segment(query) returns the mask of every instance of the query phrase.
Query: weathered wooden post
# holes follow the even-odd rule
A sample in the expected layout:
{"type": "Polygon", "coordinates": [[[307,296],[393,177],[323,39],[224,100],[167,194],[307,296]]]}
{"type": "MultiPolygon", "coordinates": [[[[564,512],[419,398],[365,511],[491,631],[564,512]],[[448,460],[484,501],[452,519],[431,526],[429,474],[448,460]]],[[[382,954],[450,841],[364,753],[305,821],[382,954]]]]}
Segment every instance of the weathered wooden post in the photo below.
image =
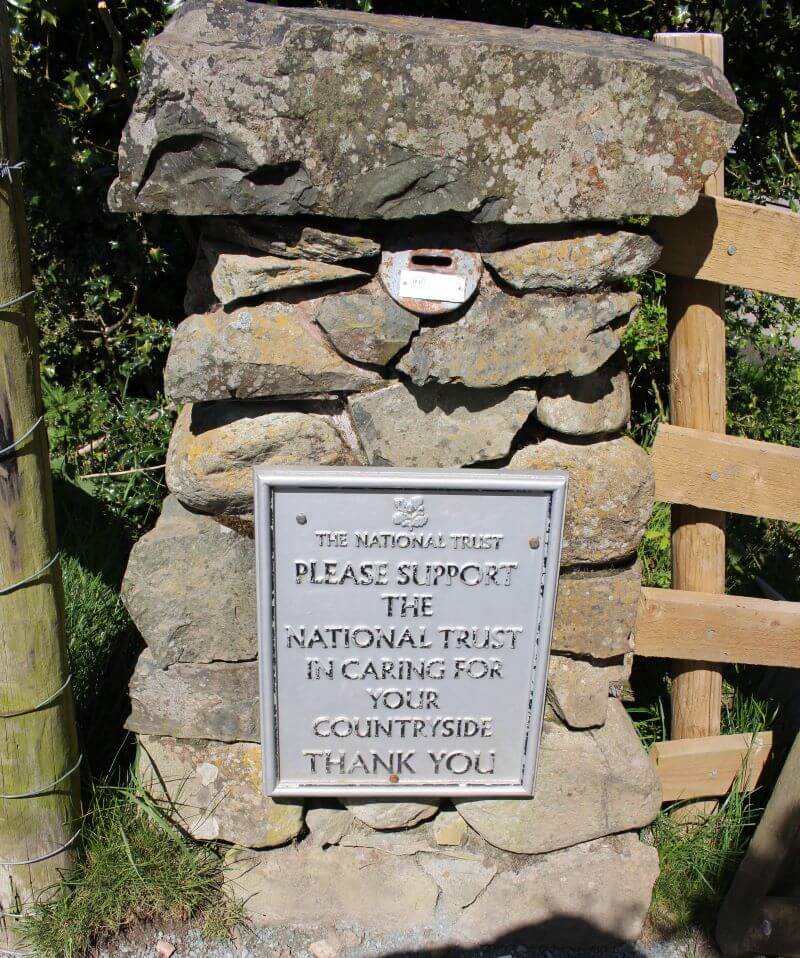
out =
{"type": "Polygon", "coordinates": [[[0,607],[0,946],[13,947],[14,918],[58,878],[74,849],[79,813],[78,752],[64,636],[62,583],[58,563],[46,432],[43,421],[29,251],[20,184],[16,97],[6,2],[0,3],[0,271],[0,607]]]}
{"type": "MultiPolygon", "coordinates": [[[[670,348],[670,398],[671,420],[675,425],[723,433],[726,428],[726,404],[724,287],[706,281],[667,277],[667,302],[670,348]]],[[[676,504],[672,509],[673,589],[714,593],[725,593],[725,513],[676,504]]],[[[679,660],[674,666],[672,697],[672,735],[674,739],[699,737],[720,734],[722,677],[721,665],[679,660]]],[[[719,34],[689,34],[670,33],[655,35],[656,44],[703,54],[722,70],[723,64],[723,37],[719,34]]],[[[724,167],[722,163],[706,183],[704,192],[715,195],[724,195],[724,167]]]]}

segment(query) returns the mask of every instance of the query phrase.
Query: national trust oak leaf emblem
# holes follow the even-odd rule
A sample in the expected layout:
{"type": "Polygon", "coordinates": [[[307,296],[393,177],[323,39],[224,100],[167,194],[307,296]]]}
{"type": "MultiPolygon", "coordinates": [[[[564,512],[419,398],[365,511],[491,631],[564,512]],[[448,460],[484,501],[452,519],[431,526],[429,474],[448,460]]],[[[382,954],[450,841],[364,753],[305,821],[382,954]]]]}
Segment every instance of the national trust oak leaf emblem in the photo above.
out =
{"type": "Polygon", "coordinates": [[[425,513],[423,496],[415,495],[408,497],[399,496],[394,498],[395,511],[393,515],[393,523],[409,529],[418,528],[427,524],[429,518],[425,513]]]}

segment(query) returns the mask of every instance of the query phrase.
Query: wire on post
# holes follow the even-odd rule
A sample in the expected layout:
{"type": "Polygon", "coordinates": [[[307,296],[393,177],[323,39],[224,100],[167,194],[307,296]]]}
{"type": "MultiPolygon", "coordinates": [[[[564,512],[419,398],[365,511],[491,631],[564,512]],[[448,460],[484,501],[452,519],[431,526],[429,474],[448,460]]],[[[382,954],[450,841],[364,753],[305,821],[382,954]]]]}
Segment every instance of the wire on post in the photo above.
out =
{"type": "Polygon", "coordinates": [[[10,444],[4,447],[0,448],[0,459],[14,451],[29,437],[31,436],[36,429],[44,420],[44,414],[38,418],[28,430],[10,444]]]}
{"type": "Polygon", "coordinates": [[[7,595],[28,584],[34,581],[40,577],[60,559],[61,553],[59,550],[52,558],[35,572],[29,576],[23,579],[4,587],[0,588],[0,596],[7,595]]]}

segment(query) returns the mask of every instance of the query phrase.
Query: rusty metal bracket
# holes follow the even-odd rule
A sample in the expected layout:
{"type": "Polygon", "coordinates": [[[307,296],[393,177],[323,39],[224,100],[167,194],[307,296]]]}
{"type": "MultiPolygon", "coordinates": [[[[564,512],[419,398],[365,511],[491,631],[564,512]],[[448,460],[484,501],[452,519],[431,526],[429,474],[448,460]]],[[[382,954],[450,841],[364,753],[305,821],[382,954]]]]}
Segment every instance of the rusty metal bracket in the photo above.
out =
{"type": "Polygon", "coordinates": [[[383,249],[378,275],[382,284],[391,297],[402,306],[412,312],[422,315],[439,315],[454,311],[470,300],[476,292],[483,270],[483,263],[479,254],[461,249],[423,247],[414,249],[394,250],[383,249]],[[423,295],[408,295],[411,287],[423,295]],[[430,288],[430,297],[425,295],[426,287],[430,288]],[[454,299],[446,299],[449,294],[454,299]]]}

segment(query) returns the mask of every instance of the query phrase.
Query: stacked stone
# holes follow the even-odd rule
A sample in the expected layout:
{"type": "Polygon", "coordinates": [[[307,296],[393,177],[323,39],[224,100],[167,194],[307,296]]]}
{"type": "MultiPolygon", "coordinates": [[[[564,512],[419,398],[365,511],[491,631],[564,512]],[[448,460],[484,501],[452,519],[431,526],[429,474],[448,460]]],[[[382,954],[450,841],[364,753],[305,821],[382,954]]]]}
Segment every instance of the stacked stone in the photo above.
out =
{"type": "Polygon", "coordinates": [[[170,495],[156,527],[133,548],[123,598],[147,645],[132,679],[129,727],[140,737],[142,778],[194,837],[231,843],[230,879],[257,921],[314,930],[336,925],[358,954],[431,941],[473,944],[514,933],[526,941],[577,945],[638,935],[657,872],[657,855],[637,834],[659,811],[658,778],[618,697],[629,673],[641,571],[635,555],[654,500],[649,457],[626,435],[631,391],[619,337],[640,303],[625,282],[657,261],[660,245],[643,229],[619,223],[631,215],[686,212],[734,137],[740,115],[724,78],[700,57],[619,38],[260,6],[237,0],[188,3],[147,49],[140,95],[122,143],[111,207],[193,216],[200,241],[186,296],[187,317],[175,332],[165,374],[166,396],[180,407],[166,462],[170,495]],[[454,468],[567,469],[570,480],[546,714],[535,796],[529,799],[274,802],[261,793],[252,467],[264,463],[454,468]],[[475,289],[467,303],[430,308],[392,295],[395,262],[414,249],[448,251],[471,265],[475,289]]]}

